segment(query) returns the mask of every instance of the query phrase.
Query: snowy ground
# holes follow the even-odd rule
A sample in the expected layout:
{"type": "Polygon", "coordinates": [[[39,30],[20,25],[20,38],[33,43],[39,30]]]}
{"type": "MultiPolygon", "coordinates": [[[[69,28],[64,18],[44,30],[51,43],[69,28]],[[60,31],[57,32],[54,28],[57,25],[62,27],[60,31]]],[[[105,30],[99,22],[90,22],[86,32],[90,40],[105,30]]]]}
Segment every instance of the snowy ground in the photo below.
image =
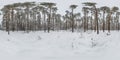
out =
{"type": "Polygon", "coordinates": [[[110,34],[101,32],[99,35],[91,31],[85,33],[77,32],[73,33],[64,31],[58,32],[45,33],[41,31],[42,32],[32,32],[28,33],[20,32],[11,32],[11,34],[9,35],[6,34],[8,33],[4,31],[0,31],[1,36],[0,37],[0,60],[120,60],[120,32],[116,31],[112,31],[110,34]]]}

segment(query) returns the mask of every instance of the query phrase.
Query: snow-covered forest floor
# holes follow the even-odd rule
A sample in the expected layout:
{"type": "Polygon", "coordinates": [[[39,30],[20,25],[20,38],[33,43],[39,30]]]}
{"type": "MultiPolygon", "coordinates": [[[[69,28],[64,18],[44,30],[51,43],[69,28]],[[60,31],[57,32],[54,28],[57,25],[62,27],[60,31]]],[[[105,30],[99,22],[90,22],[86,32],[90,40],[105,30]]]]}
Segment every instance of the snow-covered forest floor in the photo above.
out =
{"type": "Polygon", "coordinates": [[[111,31],[111,33],[107,33],[106,31],[105,33],[101,32],[98,36],[95,32],[91,31],[85,32],[86,33],[80,32],[75,32],[73,33],[69,31],[59,31],[47,33],[46,31],[46,33],[42,31],[36,32],[32,32],[26,33],[22,31],[18,32],[11,32],[9,36],[6,31],[0,31],[1,36],[0,37],[0,60],[120,60],[120,32],[116,31],[111,31]]]}

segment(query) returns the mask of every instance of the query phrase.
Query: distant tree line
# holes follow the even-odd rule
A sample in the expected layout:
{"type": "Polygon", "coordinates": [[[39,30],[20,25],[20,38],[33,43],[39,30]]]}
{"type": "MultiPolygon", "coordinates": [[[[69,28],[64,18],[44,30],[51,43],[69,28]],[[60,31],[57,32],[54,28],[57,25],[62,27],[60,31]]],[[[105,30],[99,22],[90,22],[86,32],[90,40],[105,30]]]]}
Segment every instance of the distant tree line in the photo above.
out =
{"type": "Polygon", "coordinates": [[[43,2],[39,3],[33,2],[26,2],[22,3],[17,3],[6,5],[1,9],[2,13],[2,15],[1,13],[3,19],[2,22],[2,29],[5,30],[10,34],[10,31],[27,31],[25,32],[34,31],[44,31],[49,33],[51,29],[52,31],[61,30],[71,30],[73,33],[76,30],[84,29],[84,33],[85,32],[89,30],[93,30],[97,32],[97,34],[99,34],[99,30],[102,30],[104,32],[107,30],[109,33],[112,30],[120,30],[120,15],[119,8],[115,6],[111,8],[106,6],[103,6],[99,8],[96,7],[96,3],[90,2],[85,2],[81,4],[85,5],[82,7],[82,13],[74,13],[74,9],[76,9],[78,5],[74,5],[74,4],[69,6],[71,10],[70,11],[68,10],[65,11],[65,15],[60,15],[62,14],[57,13],[58,8],[56,7],[56,3],[48,2],[43,2]],[[83,12],[83,17],[82,15],[83,12]]]}

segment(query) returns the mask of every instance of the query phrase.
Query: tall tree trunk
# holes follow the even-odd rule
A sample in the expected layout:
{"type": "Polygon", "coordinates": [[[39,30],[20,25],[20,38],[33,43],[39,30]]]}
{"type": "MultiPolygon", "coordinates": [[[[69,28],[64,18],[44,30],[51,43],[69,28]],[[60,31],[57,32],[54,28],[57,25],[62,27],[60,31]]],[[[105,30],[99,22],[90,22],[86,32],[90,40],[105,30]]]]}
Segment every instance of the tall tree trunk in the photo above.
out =
{"type": "Polygon", "coordinates": [[[44,32],[46,32],[46,24],[45,17],[46,19],[46,14],[44,13],[43,17],[44,15],[43,19],[44,17],[44,32]]]}
{"type": "Polygon", "coordinates": [[[110,27],[111,23],[110,25],[111,18],[111,14],[113,13],[110,12],[108,20],[108,32],[110,32],[110,28],[111,26],[110,27]]]}
{"type": "Polygon", "coordinates": [[[92,15],[90,21],[91,19],[91,30],[93,30],[93,26],[92,17],[92,15]]]}
{"type": "Polygon", "coordinates": [[[67,19],[66,21],[66,31],[67,29],[67,19]]]}
{"type": "Polygon", "coordinates": [[[10,12],[8,12],[7,21],[7,26],[8,36],[10,33],[10,12]]]}
{"type": "Polygon", "coordinates": [[[73,12],[74,12],[72,8],[72,32],[74,32],[74,19],[73,12]]]}
{"type": "Polygon", "coordinates": [[[98,18],[98,12],[96,6],[94,6],[95,10],[95,17],[96,23],[95,21],[96,24],[97,34],[99,34],[99,29],[98,18]]]}
{"type": "Polygon", "coordinates": [[[26,31],[29,32],[28,29],[29,31],[29,7],[27,5],[27,20],[26,27],[26,31]]]}
{"type": "Polygon", "coordinates": [[[86,15],[86,32],[88,29],[88,12],[86,15]]]}
{"type": "Polygon", "coordinates": [[[48,25],[48,34],[50,31],[50,26],[51,14],[51,6],[50,8],[49,14],[48,25]]]}
{"type": "Polygon", "coordinates": [[[53,32],[54,30],[55,23],[54,20],[55,22],[54,18],[55,20],[55,15],[53,13],[53,32]]]}
{"type": "Polygon", "coordinates": [[[105,11],[103,11],[103,33],[105,29],[105,11]]]}
{"type": "Polygon", "coordinates": [[[14,9],[12,7],[11,18],[11,26],[13,32],[15,30],[14,25],[14,9]]]}
{"type": "Polygon", "coordinates": [[[84,32],[86,32],[86,11],[84,14],[84,32]]]}

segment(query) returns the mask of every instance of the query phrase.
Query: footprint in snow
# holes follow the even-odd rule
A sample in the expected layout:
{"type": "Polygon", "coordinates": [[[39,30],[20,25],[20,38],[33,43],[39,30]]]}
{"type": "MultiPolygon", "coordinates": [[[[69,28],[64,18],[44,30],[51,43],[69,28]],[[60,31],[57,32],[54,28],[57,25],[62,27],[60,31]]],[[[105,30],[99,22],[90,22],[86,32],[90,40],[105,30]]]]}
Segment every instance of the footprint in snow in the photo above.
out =
{"type": "Polygon", "coordinates": [[[38,40],[41,40],[42,39],[39,35],[38,38],[38,40]]]}

